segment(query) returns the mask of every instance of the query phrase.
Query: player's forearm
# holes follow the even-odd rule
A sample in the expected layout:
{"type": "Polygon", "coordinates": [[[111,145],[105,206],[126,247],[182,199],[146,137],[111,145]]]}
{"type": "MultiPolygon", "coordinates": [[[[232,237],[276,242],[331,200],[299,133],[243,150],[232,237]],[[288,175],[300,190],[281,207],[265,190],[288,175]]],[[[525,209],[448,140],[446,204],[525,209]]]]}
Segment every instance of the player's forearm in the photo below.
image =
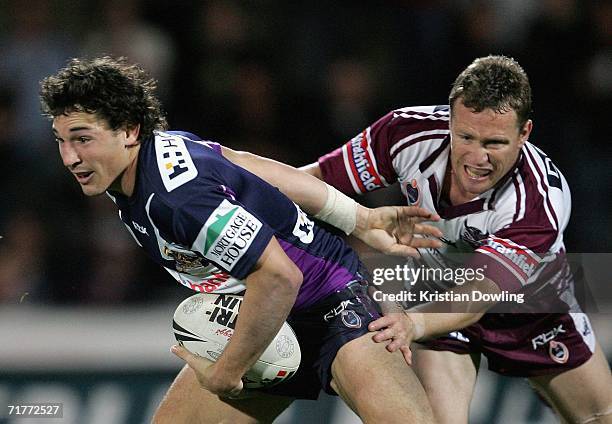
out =
{"type": "Polygon", "coordinates": [[[283,287],[279,284],[262,284],[258,289],[248,288],[241,306],[239,317],[234,333],[223,354],[218,361],[218,372],[230,379],[235,378],[241,378],[255,363],[278,332],[286,319],[295,301],[298,289],[293,289],[290,285],[283,287]]]}
{"type": "Polygon", "coordinates": [[[413,332],[414,336],[413,341],[419,341],[424,340],[447,334],[450,332],[462,329],[476,323],[482,317],[483,313],[443,313],[421,312],[412,309],[406,312],[412,323],[414,328],[413,332]]]}
{"type": "Polygon", "coordinates": [[[318,163],[319,162],[315,162],[301,167],[298,169],[312,175],[318,179],[323,180],[323,175],[320,167],[318,163]]]}
{"type": "Polygon", "coordinates": [[[327,195],[327,188],[325,183],[308,173],[282,163],[246,152],[239,152],[223,147],[223,154],[228,160],[258,176],[270,184],[276,186],[279,190],[302,208],[306,213],[315,214],[323,208],[327,195]]]}
{"type": "Polygon", "coordinates": [[[302,281],[302,274],[292,261],[286,256],[274,238],[264,253],[265,257],[263,265],[249,275],[246,280],[246,292],[240,309],[239,316],[234,333],[224,352],[216,363],[216,373],[227,381],[241,378],[245,373],[257,360],[279,331],[293,306],[302,281]]]}
{"type": "MultiPolygon", "coordinates": [[[[223,155],[229,160],[235,164],[246,169],[272,185],[276,186],[279,190],[297,204],[307,213],[342,230],[348,234],[357,228],[358,234],[355,235],[360,238],[361,232],[368,229],[368,220],[370,209],[364,207],[325,183],[311,174],[282,163],[246,152],[239,152],[223,147],[223,155]]],[[[313,167],[311,171],[316,175],[313,167]]]]}
{"type": "MultiPolygon", "coordinates": [[[[475,323],[496,303],[491,301],[465,302],[443,302],[430,302],[419,305],[407,311],[407,313],[415,325],[417,336],[415,340],[424,339],[442,335],[452,331],[459,330],[475,323]]],[[[500,288],[491,280],[487,278],[473,280],[454,288],[453,292],[459,294],[470,294],[475,291],[494,294],[500,292],[500,288]]]]}

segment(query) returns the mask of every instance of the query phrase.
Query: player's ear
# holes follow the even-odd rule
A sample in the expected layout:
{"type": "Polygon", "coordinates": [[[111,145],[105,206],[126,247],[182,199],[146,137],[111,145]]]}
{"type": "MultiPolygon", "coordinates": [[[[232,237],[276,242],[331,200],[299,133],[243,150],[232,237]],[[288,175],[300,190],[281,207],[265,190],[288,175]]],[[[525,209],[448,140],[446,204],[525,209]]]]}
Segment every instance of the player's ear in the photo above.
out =
{"type": "Polygon", "coordinates": [[[528,119],[523,126],[520,131],[519,147],[522,147],[524,144],[528,139],[531,132],[533,128],[533,123],[531,119],[528,119]]]}
{"type": "Polygon", "coordinates": [[[139,144],[139,140],[140,124],[138,124],[131,126],[127,126],[125,130],[126,132],[126,137],[125,146],[126,148],[139,144]]]}

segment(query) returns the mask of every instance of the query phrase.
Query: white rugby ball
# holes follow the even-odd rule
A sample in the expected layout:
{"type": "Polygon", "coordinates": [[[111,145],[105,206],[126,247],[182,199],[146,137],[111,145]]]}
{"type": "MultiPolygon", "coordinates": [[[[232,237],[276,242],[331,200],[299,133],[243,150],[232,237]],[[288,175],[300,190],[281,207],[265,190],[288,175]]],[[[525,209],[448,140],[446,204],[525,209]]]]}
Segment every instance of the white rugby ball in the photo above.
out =
{"type": "MultiPolygon", "coordinates": [[[[175,337],[179,343],[193,353],[216,362],[233,334],[243,297],[235,295],[198,293],[184,300],[177,308],[174,314],[173,328],[175,337]]],[[[243,377],[243,381],[246,388],[257,388],[273,386],[292,377],[298,369],[301,359],[301,353],[297,338],[289,324],[285,322],[278,333],[255,364],[243,377]]]]}

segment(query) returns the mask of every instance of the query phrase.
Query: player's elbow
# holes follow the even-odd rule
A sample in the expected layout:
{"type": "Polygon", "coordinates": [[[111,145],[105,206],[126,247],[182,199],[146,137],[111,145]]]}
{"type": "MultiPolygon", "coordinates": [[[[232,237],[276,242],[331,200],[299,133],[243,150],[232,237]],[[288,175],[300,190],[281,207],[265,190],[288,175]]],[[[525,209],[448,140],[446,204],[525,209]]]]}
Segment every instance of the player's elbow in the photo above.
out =
{"type": "Polygon", "coordinates": [[[310,164],[303,166],[299,168],[300,170],[312,175],[321,180],[323,180],[322,170],[321,169],[318,163],[319,162],[315,162],[310,164]]]}
{"type": "Polygon", "coordinates": [[[277,296],[296,296],[303,281],[303,276],[301,271],[295,263],[287,256],[274,237],[264,252],[257,265],[256,271],[252,275],[252,280],[266,286],[266,290],[270,293],[274,292],[277,296]]]}
{"type": "Polygon", "coordinates": [[[256,156],[248,152],[244,151],[234,151],[232,156],[231,161],[235,164],[246,169],[252,164],[256,157],[256,156]]]}
{"type": "Polygon", "coordinates": [[[291,266],[287,266],[280,270],[279,274],[275,281],[277,281],[278,285],[287,290],[293,292],[297,295],[303,281],[303,275],[299,268],[295,264],[291,264],[291,266]]]}
{"type": "Polygon", "coordinates": [[[292,261],[287,261],[287,263],[281,264],[272,268],[261,270],[252,277],[255,277],[247,281],[247,290],[251,287],[259,287],[263,290],[270,296],[276,299],[295,299],[303,281],[303,276],[299,268],[292,261]]]}

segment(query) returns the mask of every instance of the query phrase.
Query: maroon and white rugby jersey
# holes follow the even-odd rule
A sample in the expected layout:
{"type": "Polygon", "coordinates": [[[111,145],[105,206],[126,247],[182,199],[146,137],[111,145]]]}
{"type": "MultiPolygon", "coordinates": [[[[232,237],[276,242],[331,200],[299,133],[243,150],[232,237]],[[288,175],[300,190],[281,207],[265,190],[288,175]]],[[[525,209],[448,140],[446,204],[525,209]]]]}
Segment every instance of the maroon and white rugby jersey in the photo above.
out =
{"type": "Polygon", "coordinates": [[[387,114],[338,149],[320,158],[319,163],[325,181],[347,194],[360,194],[388,186],[397,181],[409,205],[414,205],[437,211],[442,218],[438,224],[445,236],[445,245],[439,249],[421,249],[422,260],[429,267],[457,266],[456,258],[463,254],[470,266],[485,269],[484,275],[499,285],[501,289],[513,292],[525,290],[531,282],[545,280],[555,286],[558,293],[563,292],[572,281],[565,257],[562,233],[569,221],[571,205],[570,191],[565,179],[549,158],[537,147],[528,142],[523,147],[516,165],[496,186],[467,203],[454,206],[440,205],[439,200],[450,152],[449,106],[426,106],[397,109],[387,114]]]}

